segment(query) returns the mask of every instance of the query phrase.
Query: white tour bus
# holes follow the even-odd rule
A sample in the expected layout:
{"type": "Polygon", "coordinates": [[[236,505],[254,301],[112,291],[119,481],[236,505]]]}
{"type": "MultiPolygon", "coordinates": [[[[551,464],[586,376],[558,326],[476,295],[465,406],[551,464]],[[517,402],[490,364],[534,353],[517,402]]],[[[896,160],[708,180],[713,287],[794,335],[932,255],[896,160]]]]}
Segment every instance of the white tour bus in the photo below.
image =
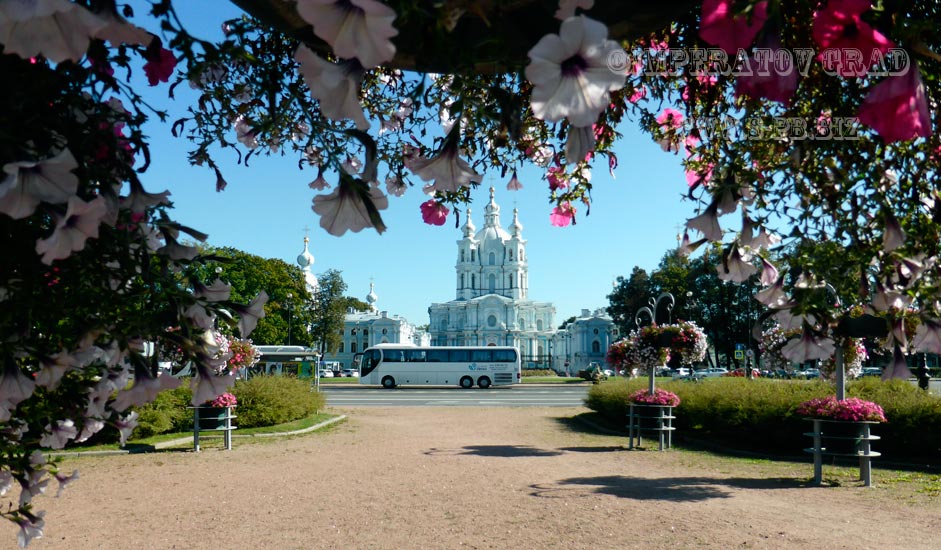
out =
{"type": "Polygon", "coordinates": [[[386,388],[393,388],[399,385],[455,385],[465,388],[510,385],[521,382],[521,366],[518,350],[513,347],[479,347],[471,346],[449,347],[419,347],[397,344],[379,344],[354,356],[353,366],[359,369],[359,384],[379,384],[386,388]]]}

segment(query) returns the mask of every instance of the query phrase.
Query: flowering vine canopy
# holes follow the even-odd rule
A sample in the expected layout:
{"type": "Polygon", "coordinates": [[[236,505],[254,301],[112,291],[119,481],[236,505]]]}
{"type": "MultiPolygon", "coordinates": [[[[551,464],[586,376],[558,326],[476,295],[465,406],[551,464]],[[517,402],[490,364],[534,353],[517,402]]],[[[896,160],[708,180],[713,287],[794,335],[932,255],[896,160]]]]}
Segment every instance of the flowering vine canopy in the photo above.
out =
{"type": "Polygon", "coordinates": [[[196,365],[194,404],[215,398],[233,382],[211,330],[219,323],[246,339],[265,310],[266,292],[233,300],[229,285],[205,275],[201,232],[173,221],[169,193],[145,190],[138,177],[153,161],[143,128],[148,119],[167,117],[143,98],[133,74],[169,94],[180,85],[194,88],[200,97],[170,128],[191,145],[188,160],[209,170],[219,192],[227,185],[218,158],[231,155],[247,167],[255,155],[286,156],[307,172],[314,212],[330,234],[385,228],[381,213],[397,200],[410,203],[429,225],[441,225],[464,206],[487,172],[500,174],[511,190],[522,186],[515,171],[529,163],[544,169],[550,223],[562,227],[585,221],[592,203],[592,173],[601,168],[637,186],[615,148],[624,124],[640,125],[669,155],[681,156],[686,170],[675,187],[691,204],[682,247],[689,252],[709,241],[722,248],[718,277],[739,282],[758,273],[765,288],[758,296],[786,329],[799,328],[793,357],[809,357],[831,348],[828,338],[841,313],[821,296],[814,257],[800,253],[772,259],[771,252],[791,243],[831,241],[845,248],[846,271],[856,274],[866,310],[885,320],[896,365],[906,349],[941,353],[941,274],[937,259],[941,230],[939,103],[941,6],[933,0],[871,2],[867,0],[710,0],[663,3],[604,0],[552,0],[430,3],[411,0],[235,0],[246,16],[222,23],[226,37],[214,43],[183,27],[170,0],[154,0],[145,14],[115,0],[0,0],[0,71],[9,85],[0,87],[0,224],[5,256],[0,272],[0,495],[19,486],[19,503],[0,512],[18,525],[21,546],[42,535],[44,517],[31,503],[53,476],[63,485],[73,480],[38,450],[86,440],[109,424],[126,438],[137,419],[128,409],[181,382],[157,372],[162,350],[172,350],[196,365]],[[905,314],[921,319],[911,336],[903,328],[905,314]]]}

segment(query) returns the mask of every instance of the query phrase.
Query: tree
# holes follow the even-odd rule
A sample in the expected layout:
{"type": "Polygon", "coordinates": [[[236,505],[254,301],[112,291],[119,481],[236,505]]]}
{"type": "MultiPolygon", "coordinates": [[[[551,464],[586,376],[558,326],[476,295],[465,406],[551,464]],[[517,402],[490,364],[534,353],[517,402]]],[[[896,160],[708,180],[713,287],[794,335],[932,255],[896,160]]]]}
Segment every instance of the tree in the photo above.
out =
{"type": "Polygon", "coordinates": [[[268,294],[269,300],[265,305],[265,317],[259,320],[253,335],[255,340],[261,344],[274,345],[312,345],[312,337],[306,329],[311,323],[309,308],[312,298],[308,291],[303,273],[298,267],[275,258],[264,258],[229,247],[210,249],[206,253],[218,259],[219,277],[230,285],[233,296],[237,299],[254,295],[263,290],[268,294]]]}
{"type": "Polygon", "coordinates": [[[319,288],[314,298],[310,312],[312,321],[311,328],[311,333],[314,339],[318,343],[321,354],[330,353],[336,353],[342,340],[342,333],[347,305],[353,299],[342,296],[348,287],[343,280],[340,271],[332,269],[318,276],[319,288]]]}
{"type": "Polygon", "coordinates": [[[614,290],[608,295],[609,305],[606,309],[618,327],[620,334],[625,335],[637,328],[634,321],[636,313],[639,309],[648,305],[648,301],[652,293],[650,279],[646,271],[639,267],[635,266],[629,278],[625,279],[621,276],[617,276],[614,290]]]}

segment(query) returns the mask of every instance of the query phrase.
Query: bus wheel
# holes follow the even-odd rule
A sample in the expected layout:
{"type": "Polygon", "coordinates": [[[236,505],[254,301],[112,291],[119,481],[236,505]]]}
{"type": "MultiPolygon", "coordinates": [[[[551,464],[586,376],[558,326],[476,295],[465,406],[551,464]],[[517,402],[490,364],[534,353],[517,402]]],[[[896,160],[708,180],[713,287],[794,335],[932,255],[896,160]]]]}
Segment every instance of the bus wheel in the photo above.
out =
{"type": "Polygon", "coordinates": [[[460,379],[460,386],[463,388],[468,389],[473,387],[473,380],[470,376],[466,376],[460,379]]]}
{"type": "Polygon", "coordinates": [[[480,377],[477,382],[478,386],[482,389],[486,389],[490,387],[491,383],[491,380],[487,377],[483,376],[485,377],[480,377]]]}
{"type": "Polygon", "coordinates": [[[390,389],[395,387],[395,380],[391,376],[387,376],[382,379],[381,383],[384,388],[390,389]]]}

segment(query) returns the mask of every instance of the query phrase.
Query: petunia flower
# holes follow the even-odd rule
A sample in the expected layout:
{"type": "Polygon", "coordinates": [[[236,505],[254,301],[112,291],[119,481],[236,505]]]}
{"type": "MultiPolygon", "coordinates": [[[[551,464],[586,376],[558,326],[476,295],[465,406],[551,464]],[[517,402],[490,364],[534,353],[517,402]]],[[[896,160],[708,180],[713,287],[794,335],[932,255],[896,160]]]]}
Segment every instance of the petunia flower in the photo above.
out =
{"type": "Polygon", "coordinates": [[[137,420],[140,414],[136,411],[132,411],[131,413],[115,421],[115,427],[119,428],[120,438],[119,445],[124,448],[126,441],[138,424],[137,420]]]}
{"type": "Polygon", "coordinates": [[[28,515],[24,514],[17,516],[12,520],[20,529],[17,536],[19,547],[26,548],[33,539],[41,539],[43,535],[44,521],[45,511],[40,511],[28,515]]]}
{"type": "Polygon", "coordinates": [[[320,170],[316,179],[310,182],[308,185],[309,188],[318,191],[320,191],[331,187],[330,183],[324,178],[323,174],[323,170],[320,170]]]}
{"type": "Polygon", "coordinates": [[[56,421],[55,427],[48,423],[45,427],[45,431],[40,440],[40,444],[42,447],[59,450],[64,448],[68,441],[75,438],[78,434],[78,430],[75,427],[74,422],[70,419],[56,421]]]}
{"type": "Polygon", "coordinates": [[[760,278],[761,284],[766,286],[771,285],[778,281],[779,275],[778,269],[772,264],[764,258],[760,258],[762,263],[762,270],[760,278]]]}
{"type": "Polygon", "coordinates": [[[764,26],[767,19],[767,1],[761,1],[754,5],[750,13],[742,14],[736,14],[733,9],[734,0],[704,0],[702,4],[701,20],[699,31],[700,38],[706,42],[718,46],[733,56],[741,49],[746,49],[751,45],[760,29],[764,26]]]}
{"type": "Polygon", "coordinates": [[[722,230],[718,222],[717,207],[717,203],[712,203],[699,215],[687,221],[686,227],[690,229],[694,229],[702,233],[705,238],[711,241],[722,241],[722,230]]]}
{"type": "Polygon", "coordinates": [[[35,376],[35,382],[37,386],[44,387],[50,390],[56,389],[62,377],[68,371],[78,367],[78,362],[74,356],[64,349],[49,358],[41,360],[41,367],[35,376]]]}
{"type": "Polygon", "coordinates": [[[754,296],[755,300],[770,308],[778,308],[782,306],[786,303],[788,298],[783,288],[783,278],[779,278],[768,287],[758,292],[754,296]]]}
{"type": "Polygon", "coordinates": [[[523,188],[523,184],[518,180],[517,173],[514,169],[514,171],[511,178],[507,184],[506,188],[511,191],[515,191],[519,190],[523,188]]]}
{"type": "Polygon", "coordinates": [[[88,202],[83,201],[75,195],[68,200],[68,208],[66,213],[59,221],[52,235],[45,239],[37,239],[35,251],[42,256],[41,262],[50,266],[53,261],[68,258],[73,252],[84,249],[85,243],[88,238],[97,238],[99,226],[107,210],[103,197],[99,196],[88,202]]]}
{"type": "Polygon", "coordinates": [[[917,65],[913,64],[906,74],[890,76],[872,88],[864,100],[858,112],[858,121],[874,129],[886,142],[905,141],[921,137],[930,137],[932,133],[931,119],[924,85],[917,65]]]}
{"type": "Polygon", "coordinates": [[[861,15],[871,8],[871,0],[829,0],[825,8],[814,14],[812,34],[815,41],[822,50],[817,57],[826,70],[835,72],[844,77],[860,77],[867,74],[868,68],[875,53],[885,54],[896,45],[861,19],[861,15]]]}
{"type": "MultiPolygon", "coordinates": [[[[72,482],[79,479],[79,474],[78,470],[73,470],[71,474],[67,476],[59,471],[55,475],[55,479],[59,484],[57,492],[55,497],[60,497],[64,489],[72,482]]],[[[132,414],[137,414],[136,412],[132,414]]]]}
{"type": "Polygon", "coordinates": [[[470,187],[472,183],[477,183],[481,182],[481,176],[471,168],[469,164],[458,156],[457,140],[449,137],[442,146],[437,155],[431,158],[423,158],[412,161],[411,170],[424,181],[434,181],[433,187],[435,191],[444,192],[456,192],[463,187],[470,187]]]}
{"type": "Polygon", "coordinates": [[[525,70],[525,76],[533,85],[531,105],[535,117],[548,122],[556,122],[566,118],[572,125],[580,127],[589,126],[595,122],[599,115],[609,105],[609,92],[621,88],[626,80],[623,72],[613,71],[607,65],[609,53],[619,48],[617,43],[607,39],[607,26],[582,15],[566,19],[561,25],[559,34],[547,34],[528,53],[530,61],[525,70]]]}
{"type": "Polygon", "coordinates": [[[592,8],[594,4],[594,0],[559,0],[559,6],[554,15],[555,18],[563,21],[575,15],[576,9],[588,10],[592,8]]]}
{"type": "Polygon", "coordinates": [[[147,61],[144,66],[144,71],[150,86],[155,86],[160,82],[168,82],[177,64],[177,59],[171,51],[159,45],[159,43],[155,43],[152,47],[148,48],[145,54],[145,58],[147,61]]]}
{"type": "Polygon", "coordinates": [[[745,71],[735,78],[735,97],[747,96],[756,99],[764,98],[781,103],[786,106],[790,105],[790,101],[798,86],[798,74],[796,69],[793,65],[782,70],[776,64],[776,59],[791,59],[788,55],[778,55],[789,53],[784,51],[778,35],[769,35],[769,37],[759,42],[757,50],[748,56],[744,62],[751,71],[745,71]]]}
{"type": "Polygon", "coordinates": [[[553,226],[560,227],[564,227],[574,222],[576,210],[571,204],[571,203],[567,201],[562,203],[558,206],[554,207],[550,215],[550,222],[553,226]]]}
{"type": "Polygon", "coordinates": [[[169,204],[170,191],[166,190],[160,193],[149,193],[137,182],[131,181],[131,191],[127,197],[122,197],[120,203],[121,207],[128,209],[135,213],[144,213],[148,209],[155,206],[169,204]]]}
{"type": "Polygon", "coordinates": [[[343,173],[339,184],[332,193],[325,195],[318,195],[313,198],[312,210],[321,216],[320,225],[329,233],[335,236],[342,236],[347,230],[358,232],[367,227],[373,227],[381,234],[385,228],[378,211],[388,208],[388,199],[378,188],[370,186],[343,173]],[[370,199],[368,204],[366,198],[370,199]]]}
{"type": "Polygon", "coordinates": [[[913,348],[918,351],[928,353],[941,354],[941,320],[935,319],[922,319],[916,330],[912,343],[913,348]]]}
{"type": "Polygon", "coordinates": [[[420,205],[423,220],[426,224],[439,226],[443,225],[446,221],[450,211],[445,205],[433,199],[430,199],[420,205]]]}
{"type": "Polygon", "coordinates": [[[83,7],[68,0],[5,0],[0,3],[0,41],[4,46],[4,54],[16,54],[25,59],[42,56],[56,63],[61,63],[69,60],[77,62],[84,56],[89,44],[89,39],[106,25],[106,21],[96,16],[83,7]]]}
{"type": "Polygon", "coordinates": [[[30,397],[35,389],[35,382],[30,378],[23,374],[19,367],[12,361],[6,361],[0,372],[0,422],[5,422],[9,420],[13,409],[20,403],[30,397]]]}
{"type": "Polygon", "coordinates": [[[302,18],[313,26],[314,34],[332,46],[337,57],[347,59],[356,58],[364,68],[373,68],[393,59],[396,49],[390,39],[399,33],[393,25],[397,13],[390,7],[376,0],[297,0],[297,12],[302,18]]]}
{"type": "Polygon", "coordinates": [[[759,270],[751,263],[752,255],[737,246],[733,246],[729,254],[723,258],[723,262],[716,266],[719,279],[726,281],[740,282],[744,282],[759,270]]]}
{"type": "Polygon", "coordinates": [[[565,154],[566,162],[574,164],[575,163],[584,161],[589,154],[594,151],[596,142],[594,132],[592,126],[578,127],[570,126],[565,147],[565,154]]]}
{"type": "Polygon", "coordinates": [[[114,411],[122,412],[131,406],[138,406],[152,402],[161,391],[178,387],[183,382],[179,379],[168,375],[153,376],[147,369],[137,366],[135,370],[134,385],[130,388],[119,391],[111,406],[114,411]]]}
{"type": "Polygon", "coordinates": [[[14,162],[4,165],[3,170],[7,175],[0,184],[0,211],[15,219],[25,218],[33,213],[40,201],[55,204],[65,203],[77,193],[79,181],[72,171],[78,167],[77,161],[68,149],[64,149],[55,156],[38,162],[14,162]]]}
{"type": "Polygon", "coordinates": [[[359,130],[366,130],[371,126],[366,119],[358,97],[362,76],[362,70],[355,62],[331,63],[321,58],[303,44],[296,51],[295,58],[300,65],[299,70],[309,88],[312,97],[318,100],[323,115],[337,121],[348,119],[353,120],[359,130]]]}
{"type": "Polygon", "coordinates": [[[230,298],[232,287],[221,280],[218,277],[211,285],[207,286],[197,282],[194,286],[194,296],[209,302],[218,302],[227,300],[230,298]]]}
{"type": "Polygon", "coordinates": [[[906,358],[901,346],[895,345],[893,348],[893,359],[884,369],[881,378],[884,381],[894,379],[898,379],[907,380],[913,376],[908,366],[906,358]]]}
{"type": "Polygon", "coordinates": [[[105,9],[96,14],[104,26],[94,33],[95,37],[103,40],[107,40],[113,46],[118,46],[122,44],[137,45],[145,47],[149,46],[152,41],[154,36],[143,29],[130,23],[118,14],[109,9],[105,9]]]}
{"type": "Polygon", "coordinates": [[[387,175],[385,182],[387,191],[389,195],[400,197],[404,195],[408,187],[405,182],[402,181],[400,177],[394,174],[387,175]]]}
{"type": "Polygon", "coordinates": [[[217,397],[223,393],[235,383],[235,374],[214,375],[208,367],[200,361],[196,361],[196,373],[191,382],[193,393],[191,402],[193,406],[198,406],[217,397]]]}
{"type": "Polygon", "coordinates": [[[262,290],[247,306],[233,306],[232,309],[238,313],[240,317],[238,324],[241,338],[247,338],[256,326],[259,319],[265,317],[264,305],[268,302],[269,297],[266,291],[262,290]]]}
{"type": "Polygon", "coordinates": [[[813,360],[826,359],[833,355],[835,351],[835,345],[833,340],[829,338],[818,338],[813,335],[811,331],[805,329],[799,338],[795,338],[790,340],[781,348],[780,353],[790,361],[800,363],[813,360]]]}

